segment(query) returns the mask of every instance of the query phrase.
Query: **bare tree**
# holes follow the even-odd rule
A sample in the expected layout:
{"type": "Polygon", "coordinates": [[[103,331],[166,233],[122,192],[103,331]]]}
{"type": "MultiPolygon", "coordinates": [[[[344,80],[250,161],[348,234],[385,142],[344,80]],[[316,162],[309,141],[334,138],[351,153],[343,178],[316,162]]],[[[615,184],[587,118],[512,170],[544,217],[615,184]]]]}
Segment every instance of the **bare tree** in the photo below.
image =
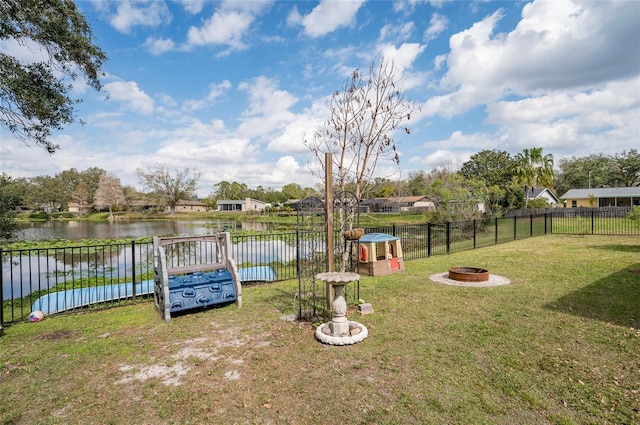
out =
{"type": "MultiPolygon", "coordinates": [[[[331,153],[333,162],[336,189],[343,192],[348,186],[353,188],[358,199],[372,183],[374,172],[379,160],[390,160],[399,165],[399,157],[393,137],[403,122],[409,120],[416,104],[405,98],[401,85],[402,75],[390,60],[382,58],[373,61],[366,80],[361,70],[355,70],[343,84],[341,91],[335,91],[327,102],[329,116],[321,128],[315,132],[311,140],[305,140],[305,144],[315,155],[322,165],[323,169],[330,164],[324,164],[324,153],[331,153]]],[[[409,135],[409,128],[403,127],[402,131],[409,135]]]]}
{"type": "Polygon", "coordinates": [[[100,209],[108,207],[109,211],[109,218],[112,219],[113,215],[112,209],[114,204],[117,206],[126,204],[125,198],[120,181],[117,177],[110,173],[105,173],[100,177],[94,200],[94,205],[100,209]]]}
{"type": "Polygon", "coordinates": [[[88,204],[89,196],[89,192],[87,187],[85,183],[81,181],[77,185],[73,191],[71,197],[72,201],[75,202],[79,205],[79,210],[80,214],[83,214],[88,204]]]}
{"type": "Polygon", "coordinates": [[[156,164],[156,167],[148,167],[145,169],[138,168],[137,173],[140,183],[145,187],[155,192],[166,204],[170,206],[170,213],[175,215],[177,202],[182,199],[191,199],[195,198],[195,193],[200,175],[198,171],[193,171],[188,168],[181,170],[177,169],[172,173],[166,164],[156,164]]]}

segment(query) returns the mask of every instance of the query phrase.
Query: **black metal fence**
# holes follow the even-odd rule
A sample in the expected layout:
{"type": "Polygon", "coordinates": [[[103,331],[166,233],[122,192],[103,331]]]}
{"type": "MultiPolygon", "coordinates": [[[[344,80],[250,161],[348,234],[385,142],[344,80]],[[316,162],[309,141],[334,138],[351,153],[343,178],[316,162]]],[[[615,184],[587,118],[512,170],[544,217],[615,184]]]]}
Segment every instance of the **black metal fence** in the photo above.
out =
{"type": "MultiPolygon", "coordinates": [[[[152,286],[143,284],[153,279],[153,244],[132,242],[128,244],[117,244],[41,249],[0,250],[0,297],[3,301],[3,307],[0,311],[0,325],[26,319],[38,298],[61,291],[85,292],[89,298],[82,308],[92,308],[134,302],[141,297],[148,296],[150,292],[137,289],[152,286]],[[107,290],[112,292],[109,296],[104,296],[107,290]]],[[[628,235],[640,236],[640,224],[630,220],[618,210],[604,209],[563,210],[534,215],[439,224],[397,225],[365,228],[367,234],[375,232],[391,234],[400,238],[405,260],[442,255],[548,234],[609,235],[628,235]]],[[[293,231],[273,234],[259,234],[248,236],[232,235],[233,257],[239,267],[268,266],[273,270],[276,280],[287,280],[297,278],[300,264],[311,253],[309,235],[293,231]]]]}

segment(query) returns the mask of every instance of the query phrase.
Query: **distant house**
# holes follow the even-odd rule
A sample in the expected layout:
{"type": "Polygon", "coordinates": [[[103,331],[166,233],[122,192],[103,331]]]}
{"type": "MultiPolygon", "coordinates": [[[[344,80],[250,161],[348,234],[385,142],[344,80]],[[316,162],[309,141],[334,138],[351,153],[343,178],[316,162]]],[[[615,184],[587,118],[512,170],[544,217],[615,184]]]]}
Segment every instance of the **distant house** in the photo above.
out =
{"type": "Polygon", "coordinates": [[[435,204],[425,196],[408,196],[404,197],[399,197],[377,198],[364,200],[359,203],[362,212],[383,213],[395,213],[412,211],[414,212],[428,210],[435,210],[435,204]]]}
{"type": "MultiPolygon", "coordinates": [[[[183,212],[204,212],[208,210],[207,205],[199,201],[187,200],[180,200],[176,203],[175,210],[176,213],[183,212]]],[[[165,206],[165,212],[171,212],[170,206],[165,206]]]]}
{"type": "Polygon", "coordinates": [[[142,200],[129,200],[127,203],[128,208],[132,211],[138,212],[142,212],[156,207],[158,206],[148,201],[142,200]]]}
{"type": "Polygon", "coordinates": [[[576,207],[596,207],[619,206],[623,207],[636,206],[640,205],[640,187],[615,187],[613,188],[570,189],[560,198],[565,200],[565,207],[575,208],[576,207]]]}
{"type": "Polygon", "coordinates": [[[264,211],[268,205],[266,202],[250,198],[246,198],[243,200],[218,200],[216,204],[218,211],[235,211],[239,212],[258,211],[264,211]]]}
{"type": "Polygon", "coordinates": [[[549,189],[545,188],[541,188],[539,189],[534,189],[533,192],[527,191],[527,197],[529,201],[537,199],[543,199],[547,201],[550,205],[554,206],[558,204],[559,200],[549,189]]]}
{"type": "Polygon", "coordinates": [[[81,205],[78,203],[73,202],[69,202],[68,205],[68,212],[75,213],[80,213],[81,205]]]}

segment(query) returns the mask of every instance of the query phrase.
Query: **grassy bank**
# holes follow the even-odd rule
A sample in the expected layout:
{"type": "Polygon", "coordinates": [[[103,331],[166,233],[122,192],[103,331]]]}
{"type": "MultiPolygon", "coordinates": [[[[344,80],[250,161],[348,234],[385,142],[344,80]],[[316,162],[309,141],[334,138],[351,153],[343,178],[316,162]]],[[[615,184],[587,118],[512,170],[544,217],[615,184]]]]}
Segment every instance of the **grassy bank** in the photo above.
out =
{"type": "Polygon", "coordinates": [[[326,346],[314,340],[312,324],[282,321],[283,316],[295,312],[296,282],[244,287],[244,308],[233,305],[175,317],[168,326],[157,317],[150,302],[96,312],[48,317],[42,323],[21,323],[8,327],[0,340],[0,423],[170,423],[413,424],[607,424],[632,424],[640,421],[640,238],[602,237],[546,236],[456,254],[406,262],[407,272],[384,277],[362,277],[360,297],[373,304],[374,313],[363,317],[350,310],[349,317],[368,326],[370,336],[363,342],[349,347],[326,346]],[[512,280],[510,285],[488,288],[463,288],[433,283],[428,277],[454,266],[481,266],[512,280]]]}

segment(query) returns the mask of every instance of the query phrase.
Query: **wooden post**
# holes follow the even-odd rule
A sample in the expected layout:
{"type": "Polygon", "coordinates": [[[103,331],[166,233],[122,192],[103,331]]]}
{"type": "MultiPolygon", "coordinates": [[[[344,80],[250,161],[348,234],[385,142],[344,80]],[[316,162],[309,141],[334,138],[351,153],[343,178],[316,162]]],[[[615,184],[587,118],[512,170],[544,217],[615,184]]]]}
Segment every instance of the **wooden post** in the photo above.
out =
{"type": "Polygon", "coordinates": [[[333,166],[331,153],[325,153],[325,209],[326,229],[327,233],[326,238],[326,262],[327,260],[326,268],[327,272],[334,272],[334,230],[333,209],[332,166],[333,166]]]}

